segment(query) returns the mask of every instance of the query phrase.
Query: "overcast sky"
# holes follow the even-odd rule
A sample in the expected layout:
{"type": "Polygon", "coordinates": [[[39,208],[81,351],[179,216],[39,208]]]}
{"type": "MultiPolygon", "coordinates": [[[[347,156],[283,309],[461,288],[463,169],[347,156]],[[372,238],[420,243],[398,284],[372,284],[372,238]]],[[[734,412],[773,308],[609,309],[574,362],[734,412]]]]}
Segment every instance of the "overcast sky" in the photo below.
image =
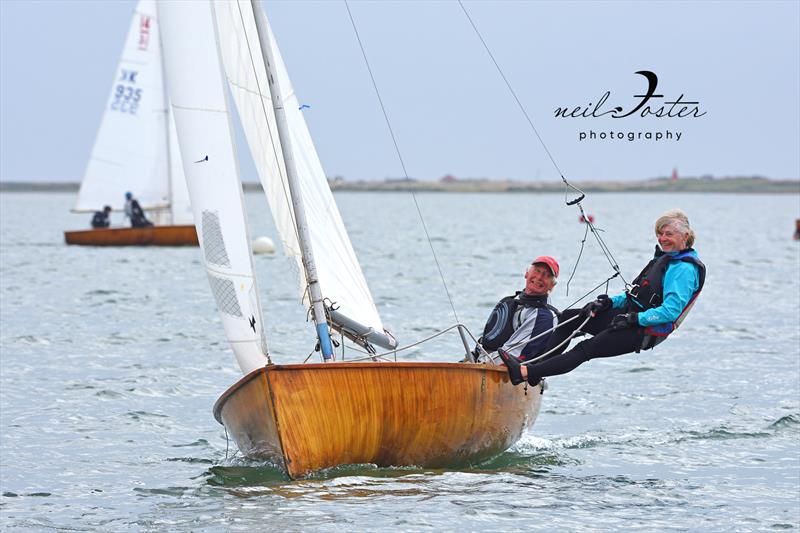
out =
{"type": "MultiPolygon", "coordinates": [[[[638,179],[669,175],[675,167],[682,176],[758,175],[798,179],[800,170],[800,1],[766,2],[463,2],[561,170],[573,180],[638,179]],[[641,117],[639,112],[626,117],[555,117],[556,108],[594,105],[607,90],[611,93],[600,113],[620,105],[626,114],[640,102],[649,82],[635,71],[649,71],[658,75],[657,95],[648,102],[653,111],[676,98],[696,103],[698,117],[641,117]],[[610,131],[625,138],[607,138],[610,131]]],[[[456,1],[350,1],[350,5],[411,178],[436,179],[444,175],[553,181],[558,175],[456,1]]],[[[136,1],[0,0],[0,180],[81,180],[106,102],[136,1]]],[[[311,107],[304,111],[326,173],[354,180],[403,176],[343,2],[333,1],[267,1],[263,2],[300,100],[311,107]]],[[[249,182],[257,178],[242,141],[242,177],[249,182]]]]}

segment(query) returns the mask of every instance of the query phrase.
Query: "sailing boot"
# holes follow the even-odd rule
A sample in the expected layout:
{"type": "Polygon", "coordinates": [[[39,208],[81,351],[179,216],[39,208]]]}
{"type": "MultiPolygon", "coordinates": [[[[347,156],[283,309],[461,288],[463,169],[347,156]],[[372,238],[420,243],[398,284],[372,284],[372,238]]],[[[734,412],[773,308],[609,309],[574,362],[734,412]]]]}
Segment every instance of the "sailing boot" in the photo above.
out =
{"type": "Polygon", "coordinates": [[[511,383],[516,386],[526,380],[522,376],[520,362],[513,356],[504,350],[499,348],[497,352],[498,353],[503,362],[507,367],[511,383]]]}

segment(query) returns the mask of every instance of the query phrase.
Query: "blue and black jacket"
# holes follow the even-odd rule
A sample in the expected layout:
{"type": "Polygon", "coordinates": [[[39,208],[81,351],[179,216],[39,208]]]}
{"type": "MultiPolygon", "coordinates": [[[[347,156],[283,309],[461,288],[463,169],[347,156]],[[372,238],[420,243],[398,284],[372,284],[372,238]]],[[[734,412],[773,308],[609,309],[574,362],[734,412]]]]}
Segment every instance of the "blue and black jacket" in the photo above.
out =
{"type": "Polygon", "coordinates": [[[691,248],[677,252],[663,252],[657,245],[654,258],[648,263],[626,292],[612,298],[613,308],[637,312],[639,325],[645,327],[645,338],[642,348],[647,349],[659,343],[678,327],[693,305],[704,285],[706,269],[695,250],[691,248]]]}

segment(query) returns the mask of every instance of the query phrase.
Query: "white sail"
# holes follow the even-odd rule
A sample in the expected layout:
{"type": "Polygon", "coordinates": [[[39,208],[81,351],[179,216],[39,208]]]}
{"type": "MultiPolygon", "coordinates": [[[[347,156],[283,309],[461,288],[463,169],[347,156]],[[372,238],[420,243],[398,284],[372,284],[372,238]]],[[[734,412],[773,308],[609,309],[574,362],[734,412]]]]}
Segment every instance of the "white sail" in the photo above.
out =
{"type": "MultiPolygon", "coordinates": [[[[215,5],[220,35],[220,47],[230,86],[261,181],[286,253],[295,259],[300,276],[300,294],[305,304],[309,305],[303,261],[295,227],[285,168],[278,136],[260,43],[255,24],[252,3],[247,0],[216,0],[215,5]]],[[[382,333],[383,326],[331,192],[276,43],[271,37],[269,45],[276,64],[272,66],[281,87],[291,138],[292,157],[296,163],[302,200],[307,218],[316,268],[323,296],[339,308],[339,312],[362,325],[382,333]]]]}
{"type": "Polygon", "coordinates": [[[74,210],[79,211],[93,211],[109,205],[118,210],[124,208],[124,192],[131,191],[144,209],[169,209],[169,224],[192,223],[191,211],[178,149],[169,147],[171,120],[167,103],[159,28],[154,0],[140,0],[133,16],[108,100],[74,210]]]}
{"type": "Polygon", "coordinates": [[[158,11],[163,29],[164,60],[168,76],[169,93],[198,234],[208,276],[224,328],[242,370],[246,373],[265,364],[267,351],[256,283],[254,276],[241,185],[239,178],[224,79],[217,46],[212,4],[208,2],[159,2],[158,11]]]}
{"type": "Polygon", "coordinates": [[[194,220],[190,198],[182,163],[174,118],[170,107],[168,104],[169,127],[168,144],[169,162],[170,218],[170,224],[175,225],[186,225],[193,224],[194,220]]]}

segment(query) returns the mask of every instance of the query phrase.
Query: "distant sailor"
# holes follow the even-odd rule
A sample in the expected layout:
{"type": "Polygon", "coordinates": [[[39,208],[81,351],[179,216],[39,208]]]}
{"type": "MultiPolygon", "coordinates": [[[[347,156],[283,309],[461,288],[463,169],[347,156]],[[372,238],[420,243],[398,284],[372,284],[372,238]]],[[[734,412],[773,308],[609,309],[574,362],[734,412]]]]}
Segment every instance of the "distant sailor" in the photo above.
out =
{"type": "Polygon", "coordinates": [[[110,226],[109,216],[112,210],[111,206],[105,205],[102,211],[96,211],[93,216],[91,223],[92,228],[106,228],[110,226]]]}
{"type": "Polygon", "coordinates": [[[146,218],[143,210],[140,206],[138,202],[133,196],[131,192],[126,192],[125,195],[126,200],[125,209],[125,214],[129,219],[132,227],[136,228],[152,226],[153,224],[146,218]]]}
{"type": "MultiPolygon", "coordinates": [[[[669,334],[677,328],[694,303],[704,284],[706,269],[693,248],[695,236],[687,217],[681,210],[672,210],[663,214],[655,223],[655,232],[658,242],[654,257],[645,267],[625,293],[612,297],[602,294],[581,309],[564,310],[562,317],[563,322],[577,315],[592,316],[579,334],[588,333],[594,336],[579,343],[571,350],[530,365],[508,364],[511,378],[520,375],[532,383],[537,383],[541,377],[565,374],[591,359],[615,356],[650,349],[666,339],[669,334]]],[[[577,319],[557,330],[550,340],[550,347],[557,347],[571,335],[584,320],[577,319]]],[[[564,351],[562,346],[556,352],[564,351]]]]}
{"type": "MultiPolygon", "coordinates": [[[[494,308],[484,328],[483,334],[479,340],[480,347],[490,353],[496,351],[510,369],[517,369],[512,375],[512,383],[517,384],[524,381],[519,372],[519,362],[527,360],[540,354],[546,349],[554,327],[558,322],[559,311],[548,303],[548,296],[555,285],[560,267],[554,258],[547,256],[540,256],[533,261],[524,274],[525,284],[524,290],[502,299],[494,308]]],[[[480,351],[476,346],[476,357],[480,351]]]]}

